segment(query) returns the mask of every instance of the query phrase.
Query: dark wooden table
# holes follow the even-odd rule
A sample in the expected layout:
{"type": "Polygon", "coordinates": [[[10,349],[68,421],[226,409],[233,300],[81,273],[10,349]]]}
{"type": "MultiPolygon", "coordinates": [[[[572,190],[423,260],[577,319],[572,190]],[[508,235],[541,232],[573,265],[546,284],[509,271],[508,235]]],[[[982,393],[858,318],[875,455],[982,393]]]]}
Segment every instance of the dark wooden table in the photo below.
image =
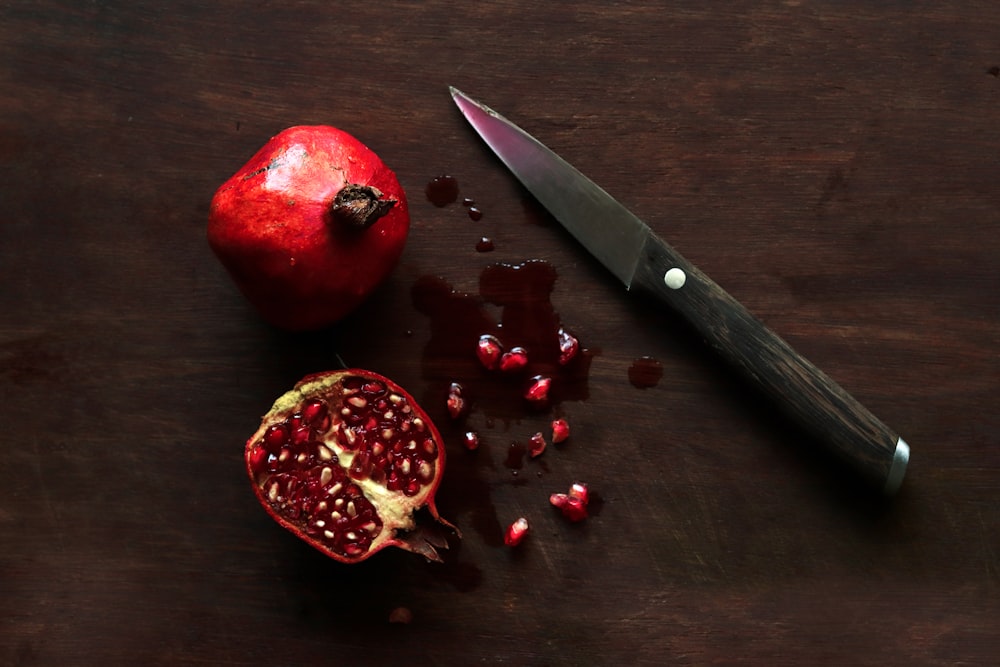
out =
{"type": "Polygon", "coordinates": [[[0,665],[330,665],[993,664],[1000,652],[1000,356],[1000,5],[994,2],[422,2],[39,2],[0,5],[0,422],[0,665]],[[452,84],[506,113],[589,174],[908,440],[913,458],[901,492],[889,503],[867,492],[731,376],[672,316],[626,298],[619,285],[556,226],[473,135],[449,100],[452,84]],[[440,566],[397,550],[349,567],[330,561],[275,525],[256,503],[243,470],[242,445],[271,401],[303,375],[337,366],[337,358],[396,377],[442,422],[451,457],[438,505],[465,533],[440,566]],[[327,332],[282,334],[263,324],[234,287],[204,241],[209,202],[215,189],[276,131],[302,123],[328,123],[349,131],[380,153],[408,190],[414,224],[403,260],[388,281],[357,314],[327,332]],[[476,310],[480,275],[490,264],[546,261],[558,276],[547,302],[594,356],[577,392],[557,406],[574,427],[571,441],[512,471],[507,449],[544,425],[545,415],[494,415],[483,401],[468,419],[484,437],[478,453],[467,453],[437,397],[466,364],[435,345],[450,322],[419,310],[414,287],[432,278],[450,286],[461,304],[476,310]],[[594,516],[579,526],[563,522],[546,501],[576,478],[588,481],[600,500],[594,516]],[[425,184],[439,174],[451,174],[485,214],[475,223],[459,203],[439,209],[425,199],[425,184]],[[660,362],[664,377],[652,388],[633,387],[627,371],[642,356],[660,362]],[[531,518],[534,532],[516,552],[500,544],[502,527],[521,514],[531,518]],[[387,622],[398,605],[414,613],[408,626],[387,622]],[[475,251],[484,234],[496,243],[492,254],[475,251]]]}

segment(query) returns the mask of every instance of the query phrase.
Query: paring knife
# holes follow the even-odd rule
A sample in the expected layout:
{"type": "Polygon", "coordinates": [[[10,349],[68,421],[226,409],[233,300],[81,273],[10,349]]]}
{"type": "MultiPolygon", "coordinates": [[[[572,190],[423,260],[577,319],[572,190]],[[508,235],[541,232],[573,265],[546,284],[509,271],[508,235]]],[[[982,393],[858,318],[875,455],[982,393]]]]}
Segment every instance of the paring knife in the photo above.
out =
{"type": "Polygon", "coordinates": [[[789,417],[889,496],[899,490],[909,459],[909,445],[817,367],[793,350],[787,343],[747,311],[745,307],[683,257],[615,199],[555,153],[504,117],[452,87],[452,97],[469,123],[534,197],[586,248],[632,292],[642,292],[656,298],[684,317],[713,349],[769,397],[789,417]]]}

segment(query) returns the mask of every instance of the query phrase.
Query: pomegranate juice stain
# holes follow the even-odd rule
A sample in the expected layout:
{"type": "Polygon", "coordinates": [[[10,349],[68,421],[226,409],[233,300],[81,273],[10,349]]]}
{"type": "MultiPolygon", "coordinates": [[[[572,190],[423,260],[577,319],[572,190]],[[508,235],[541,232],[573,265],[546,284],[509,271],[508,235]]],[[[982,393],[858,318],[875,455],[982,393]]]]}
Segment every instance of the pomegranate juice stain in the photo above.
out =
{"type": "Polygon", "coordinates": [[[443,175],[432,178],[425,187],[425,193],[429,201],[436,207],[444,207],[456,201],[459,193],[459,185],[457,179],[449,175],[443,175]]]}
{"type": "MultiPolygon", "coordinates": [[[[584,349],[566,365],[559,364],[561,321],[550,300],[558,275],[551,264],[540,259],[516,264],[491,264],[481,271],[478,295],[457,292],[443,279],[431,276],[420,277],[414,285],[412,295],[415,307],[430,319],[430,336],[422,355],[423,375],[440,394],[454,381],[462,384],[471,409],[481,411],[488,420],[519,421],[531,414],[536,414],[525,401],[523,393],[531,376],[542,375],[553,378],[548,406],[554,408],[564,401],[581,401],[589,397],[588,378],[592,354],[584,349]],[[476,352],[478,340],[485,334],[492,334],[508,349],[521,346],[527,350],[528,364],[516,373],[489,371],[479,362],[476,352]],[[499,320],[493,315],[499,307],[499,320]]],[[[434,397],[426,397],[425,404],[433,405],[434,397]]]]}
{"type": "Polygon", "coordinates": [[[628,375],[630,383],[637,388],[644,389],[650,388],[656,386],[663,376],[663,366],[659,361],[651,357],[641,357],[633,361],[628,370],[628,375]]]}

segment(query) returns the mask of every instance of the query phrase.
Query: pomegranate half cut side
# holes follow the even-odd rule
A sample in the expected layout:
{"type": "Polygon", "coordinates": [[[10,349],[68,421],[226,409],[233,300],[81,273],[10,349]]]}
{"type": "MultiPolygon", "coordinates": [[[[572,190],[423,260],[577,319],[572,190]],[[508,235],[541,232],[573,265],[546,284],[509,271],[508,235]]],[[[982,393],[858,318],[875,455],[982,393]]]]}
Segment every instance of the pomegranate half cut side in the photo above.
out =
{"type": "Polygon", "coordinates": [[[433,500],[445,468],[445,445],[436,427],[411,396],[391,380],[368,370],[348,369],[309,375],[276,401],[244,448],[246,467],[259,502],[279,524],[331,558],[346,563],[360,562],[387,546],[396,546],[440,562],[439,549],[447,548],[445,527],[458,535],[458,529],[440,517],[433,500]],[[423,507],[434,521],[417,522],[417,511],[423,507]]]}

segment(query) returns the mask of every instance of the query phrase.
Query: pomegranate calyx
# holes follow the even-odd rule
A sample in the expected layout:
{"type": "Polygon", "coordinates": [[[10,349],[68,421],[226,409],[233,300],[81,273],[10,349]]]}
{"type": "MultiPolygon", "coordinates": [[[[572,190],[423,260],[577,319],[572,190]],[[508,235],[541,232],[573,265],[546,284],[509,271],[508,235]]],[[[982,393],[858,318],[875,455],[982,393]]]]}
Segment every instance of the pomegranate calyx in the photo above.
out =
{"type": "Polygon", "coordinates": [[[383,192],[374,187],[348,183],[335,196],[331,209],[332,219],[338,223],[348,228],[364,229],[371,226],[380,218],[387,214],[397,202],[395,199],[383,199],[383,192]]]}
{"type": "Polygon", "coordinates": [[[398,533],[393,541],[393,545],[419,555],[432,562],[444,562],[439,552],[449,548],[448,536],[449,532],[461,540],[461,532],[457,527],[439,516],[435,510],[430,510],[431,519],[425,518],[423,511],[415,514],[415,527],[410,530],[398,533]]]}

